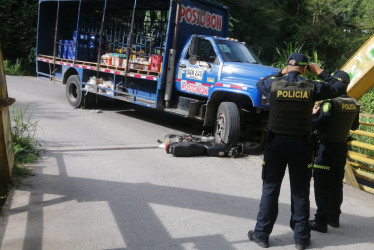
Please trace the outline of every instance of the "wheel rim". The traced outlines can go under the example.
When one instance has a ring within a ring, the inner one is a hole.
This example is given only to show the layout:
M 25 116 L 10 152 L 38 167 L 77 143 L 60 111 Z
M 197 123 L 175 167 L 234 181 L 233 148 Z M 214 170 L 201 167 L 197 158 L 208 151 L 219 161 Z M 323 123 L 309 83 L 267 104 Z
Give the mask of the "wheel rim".
M 225 118 L 223 114 L 221 112 L 218 117 L 216 123 L 217 124 L 216 127 L 216 133 L 221 140 L 223 139 L 225 132 Z
M 71 84 L 69 90 L 70 95 L 69 95 L 71 99 L 71 100 L 75 101 L 76 100 L 78 96 L 77 91 L 77 86 L 75 84 Z

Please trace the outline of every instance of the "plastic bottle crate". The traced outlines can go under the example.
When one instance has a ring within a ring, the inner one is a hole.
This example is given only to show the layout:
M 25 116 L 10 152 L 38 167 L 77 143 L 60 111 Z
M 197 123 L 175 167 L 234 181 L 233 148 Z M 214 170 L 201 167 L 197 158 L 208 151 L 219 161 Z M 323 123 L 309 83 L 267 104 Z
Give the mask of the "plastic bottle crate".
M 67 59 L 74 60 L 76 55 L 75 44 L 73 41 L 71 41 L 68 46 L 68 52 Z
M 73 40 L 63 40 L 63 53 L 61 58 L 66 59 L 68 59 L 69 46 L 71 45 L 71 41 Z
M 64 44 L 64 40 L 59 40 L 58 45 L 58 53 L 57 57 L 59 58 L 63 58 Z

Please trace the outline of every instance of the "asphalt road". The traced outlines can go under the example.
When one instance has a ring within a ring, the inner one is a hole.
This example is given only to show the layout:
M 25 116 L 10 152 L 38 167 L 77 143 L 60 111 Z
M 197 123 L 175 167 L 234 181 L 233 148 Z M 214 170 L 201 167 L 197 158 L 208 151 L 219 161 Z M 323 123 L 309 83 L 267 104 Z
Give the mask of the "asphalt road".
M 105 103 L 94 110 L 71 108 L 65 98 L 65 89 L 63 85 L 31 77 L 7 77 L 9 96 L 16 98 L 16 102 L 11 108 L 26 108 L 32 119 L 38 122 L 37 138 L 43 150 L 41 159 L 32 166 L 36 175 L 25 179 L 23 185 L 13 192 L 8 199 L 0 225 L 0 249 L 144 249 L 164 250 L 169 249 L 229 250 L 234 249 L 259 249 L 257 245 L 248 241 L 246 232 L 254 227 L 261 193 L 261 168 L 262 156 L 249 156 L 241 158 L 226 158 L 202 157 L 179 158 L 166 154 L 157 141 L 163 139 L 166 133 L 197 133 L 201 127 L 199 123 L 145 108 L 141 108 L 125 103 Z M 329 234 L 312 233 L 312 242 L 310 248 L 339 249 L 374 249 L 374 200 L 373 195 L 345 186 L 345 200 L 342 208 L 341 229 L 329 228 Z M 290 192 L 288 178 L 286 174 L 279 200 L 279 215 L 270 239 L 271 249 L 294 249 L 293 233 L 289 227 L 290 207 Z M 311 215 L 315 212 L 314 194 L 311 190 Z

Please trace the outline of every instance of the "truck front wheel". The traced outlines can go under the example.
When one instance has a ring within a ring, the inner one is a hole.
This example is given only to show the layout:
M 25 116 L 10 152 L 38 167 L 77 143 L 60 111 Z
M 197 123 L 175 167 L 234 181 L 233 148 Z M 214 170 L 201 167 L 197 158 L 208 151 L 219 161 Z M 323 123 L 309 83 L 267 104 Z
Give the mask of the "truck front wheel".
M 67 99 L 69 103 L 73 108 L 77 108 L 81 107 L 83 103 L 82 99 L 82 93 L 81 84 L 78 75 L 72 75 L 67 79 L 66 86 L 66 93 Z
M 236 104 L 232 102 L 222 102 L 219 106 L 217 113 L 217 119 L 216 119 L 214 132 L 215 138 L 215 142 L 219 144 L 230 144 L 235 145 L 239 142 L 240 132 L 240 114 L 238 108 Z

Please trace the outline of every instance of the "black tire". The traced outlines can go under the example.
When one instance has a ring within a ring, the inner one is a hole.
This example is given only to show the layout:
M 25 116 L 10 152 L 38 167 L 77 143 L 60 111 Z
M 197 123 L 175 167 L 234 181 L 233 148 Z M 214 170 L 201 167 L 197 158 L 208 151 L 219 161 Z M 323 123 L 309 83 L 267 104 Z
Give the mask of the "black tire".
M 225 144 L 235 145 L 239 142 L 240 132 L 240 114 L 238 108 L 236 104 L 232 102 L 222 102 L 219 106 L 217 113 L 217 117 L 214 132 L 215 142 L 219 144 Z
M 66 83 L 66 93 L 67 99 L 70 105 L 74 108 L 78 108 L 82 106 L 83 104 L 83 96 L 81 84 L 80 80 L 78 75 L 71 75 L 68 79 Z

